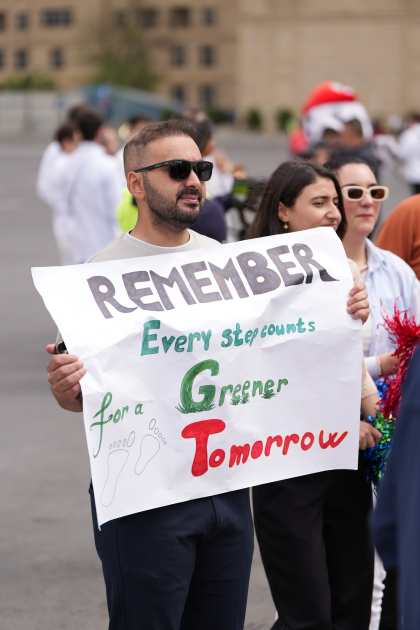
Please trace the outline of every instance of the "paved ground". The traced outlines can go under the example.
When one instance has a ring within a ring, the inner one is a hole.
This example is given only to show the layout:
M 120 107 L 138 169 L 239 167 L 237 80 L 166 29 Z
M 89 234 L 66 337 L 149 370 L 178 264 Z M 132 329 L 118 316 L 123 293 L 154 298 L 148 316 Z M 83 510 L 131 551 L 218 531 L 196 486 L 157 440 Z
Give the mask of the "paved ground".
M 0 442 L 0 563 L 2 575 L 0 593 L 0 628 L 4 630 L 106 630 L 107 616 L 101 568 L 93 545 L 87 489 L 90 478 L 82 418 L 60 410 L 50 395 L 45 368 L 47 357 L 43 347 L 55 338 L 55 327 L 32 284 L 29 267 L 59 264 L 52 235 L 49 209 L 34 197 L 34 187 L 37 168 L 44 143 L 33 141 L 0 142 L 0 355 L 1 421 L 3 432 Z M 286 157 L 283 139 L 237 134 L 227 136 L 224 132 L 223 141 L 233 158 L 246 164 L 253 174 L 267 174 Z M 274 610 L 257 550 L 253 566 L 245 630 L 269 630 L 274 619 Z M 393 205 L 407 194 L 403 185 L 388 174 L 385 179 L 393 182 Z

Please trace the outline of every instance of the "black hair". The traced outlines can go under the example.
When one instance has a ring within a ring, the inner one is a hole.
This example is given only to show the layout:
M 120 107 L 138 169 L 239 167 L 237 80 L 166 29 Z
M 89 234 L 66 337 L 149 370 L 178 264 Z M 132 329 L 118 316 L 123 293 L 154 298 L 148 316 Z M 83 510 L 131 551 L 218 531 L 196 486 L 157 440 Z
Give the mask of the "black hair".
M 91 141 L 95 138 L 100 128 L 104 123 L 104 119 L 102 115 L 98 112 L 92 109 L 86 108 L 81 111 L 78 117 L 77 123 L 82 134 L 84 140 Z
M 333 173 L 317 163 L 300 160 L 289 160 L 278 167 L 271 176 L 265 187 L 259 208 L 246 238 L 256 238 L 284 233 L 288 233 L 278 215 L 279 202 L 291 209 L 304 188 L 312 184 L 319 178 L 328 179 L 332 181 L 336 190 L 338 199 L 338 206 L 341 216 L 341 221 L 336 233 L 342 240 L 347 228 L 347 224 L 341 190 L 338 180 Z
M 67 118 L 68 120 L 73 122 L 77 125 L 78 125 L 79 117 L 85 112 L 90 109 L 88 105 L 84 103 L 82 103 L 74 106 L 68 110 L 67 114 Z
M 74 133 L 78 128 L 76 124 L 70 120 L 60 125 L 56 132 L 54 137 L 56 141 L 61 142 L 65 139 L 73 139 Z
M 149 117 L 142 114 L 134 114 L 127 119 L 127 123 L 132 127 L 133 127 L 139 123 L 142 122 L 146 123 L 146 124 L 151 122 L 151 120 Z
M 188 120 L 195 126 L 197 134 L 196 137 L 196 142 L 202 155 L 213 135 L 213 126 L 212 121 L 208 114 L 198 108 L 191 108 L 187 108 L 173 115 L 172 119 L 177 120 Z
M 187 136 L 191 137 L 195 142 L 196 138 L 196 129 L 192 123 L 183 119 L 178 120 L 170 120 L 159 122 L 149 123 L 138 132 L 129 140 L 124 149 L 124 164 L 126 176 L 131 171 L 133 171 L 144 166 L 145 156 L 145 149 L 148 144 L 166 137 Z
M 337 174 L 338 172 L 343 166 L 351 164 L 360 164 L 368 166 L 371 171 L 373 172 L 372 166 L 370 165 L 364 160 L 359 157 L 355 156 L 343 155 L 338 155 L 340 156 L 333 157 L 327 162 L 323 166 L 331 172 Z
M 418 123 L 420 122 L 420 113 L 418 112 L 412 111 L 414 112 L 410 112 L 406 117 L 407 120 L 412 120 Z

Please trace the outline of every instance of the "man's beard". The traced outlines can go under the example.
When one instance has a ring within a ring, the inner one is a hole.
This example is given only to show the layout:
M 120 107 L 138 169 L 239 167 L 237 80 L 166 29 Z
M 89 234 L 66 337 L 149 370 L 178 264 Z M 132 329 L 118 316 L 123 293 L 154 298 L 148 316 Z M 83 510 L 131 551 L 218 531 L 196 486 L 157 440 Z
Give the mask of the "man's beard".
M 204 202 L 202 193 L 196 189 L 184 187 L 178 193 L 175 201 L 169 200 L 155 189 L 151 185 L 145 172 L 144 174 L 143 183 L 147 203 L 152 215 L 153 225 L 161 229 L 168 229 L 177 231 L 181 231 L 194 225 L 199 219 L 202 213 Z M 198 204 L 198 208 L 187 211 L 179 208 L 178 203 L 180 197 L 185 194 L 197 196 Z

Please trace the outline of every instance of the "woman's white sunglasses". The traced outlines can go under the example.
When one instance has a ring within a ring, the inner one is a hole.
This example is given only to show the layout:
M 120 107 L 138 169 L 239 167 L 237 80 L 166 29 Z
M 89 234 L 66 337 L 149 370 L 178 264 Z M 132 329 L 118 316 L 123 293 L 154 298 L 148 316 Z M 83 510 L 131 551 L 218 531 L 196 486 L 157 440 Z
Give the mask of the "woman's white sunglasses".
M 350 201 L 360 201 L 364 198 L 366 194 L 369 194 L 374 201 L 383 201 L 387 199 L 389 195 L 389 188 L 385 186 L 373 186 L 369 188 L 365 188 L 361 186 L 353 185 L 345 186 L 341 189 L 344 198 Z

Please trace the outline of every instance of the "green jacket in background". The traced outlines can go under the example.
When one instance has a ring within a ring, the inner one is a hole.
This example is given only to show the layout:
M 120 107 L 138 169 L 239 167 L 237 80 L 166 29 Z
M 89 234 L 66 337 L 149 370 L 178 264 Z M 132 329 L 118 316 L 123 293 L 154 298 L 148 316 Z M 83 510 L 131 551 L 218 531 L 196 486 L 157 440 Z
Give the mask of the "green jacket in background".
M 117 209 L 117 220 L 122 233 L 126 233 L 134 228 L 136 224 L 138 216 L 138 210 L 134 198 L 129 191 L 127 187 L 125 187 L 122 197 Z M 210 195 L 206 193 L 206 199 L 211 199 Z
M 138 210 L 133 197 L 129 191 L 127 187 L 125 187 L 122 197 L 117 209 L 117 220 L 120 227 L 122 233 L 126 233 L 134 228 L 136 224 L 138 216 Z

